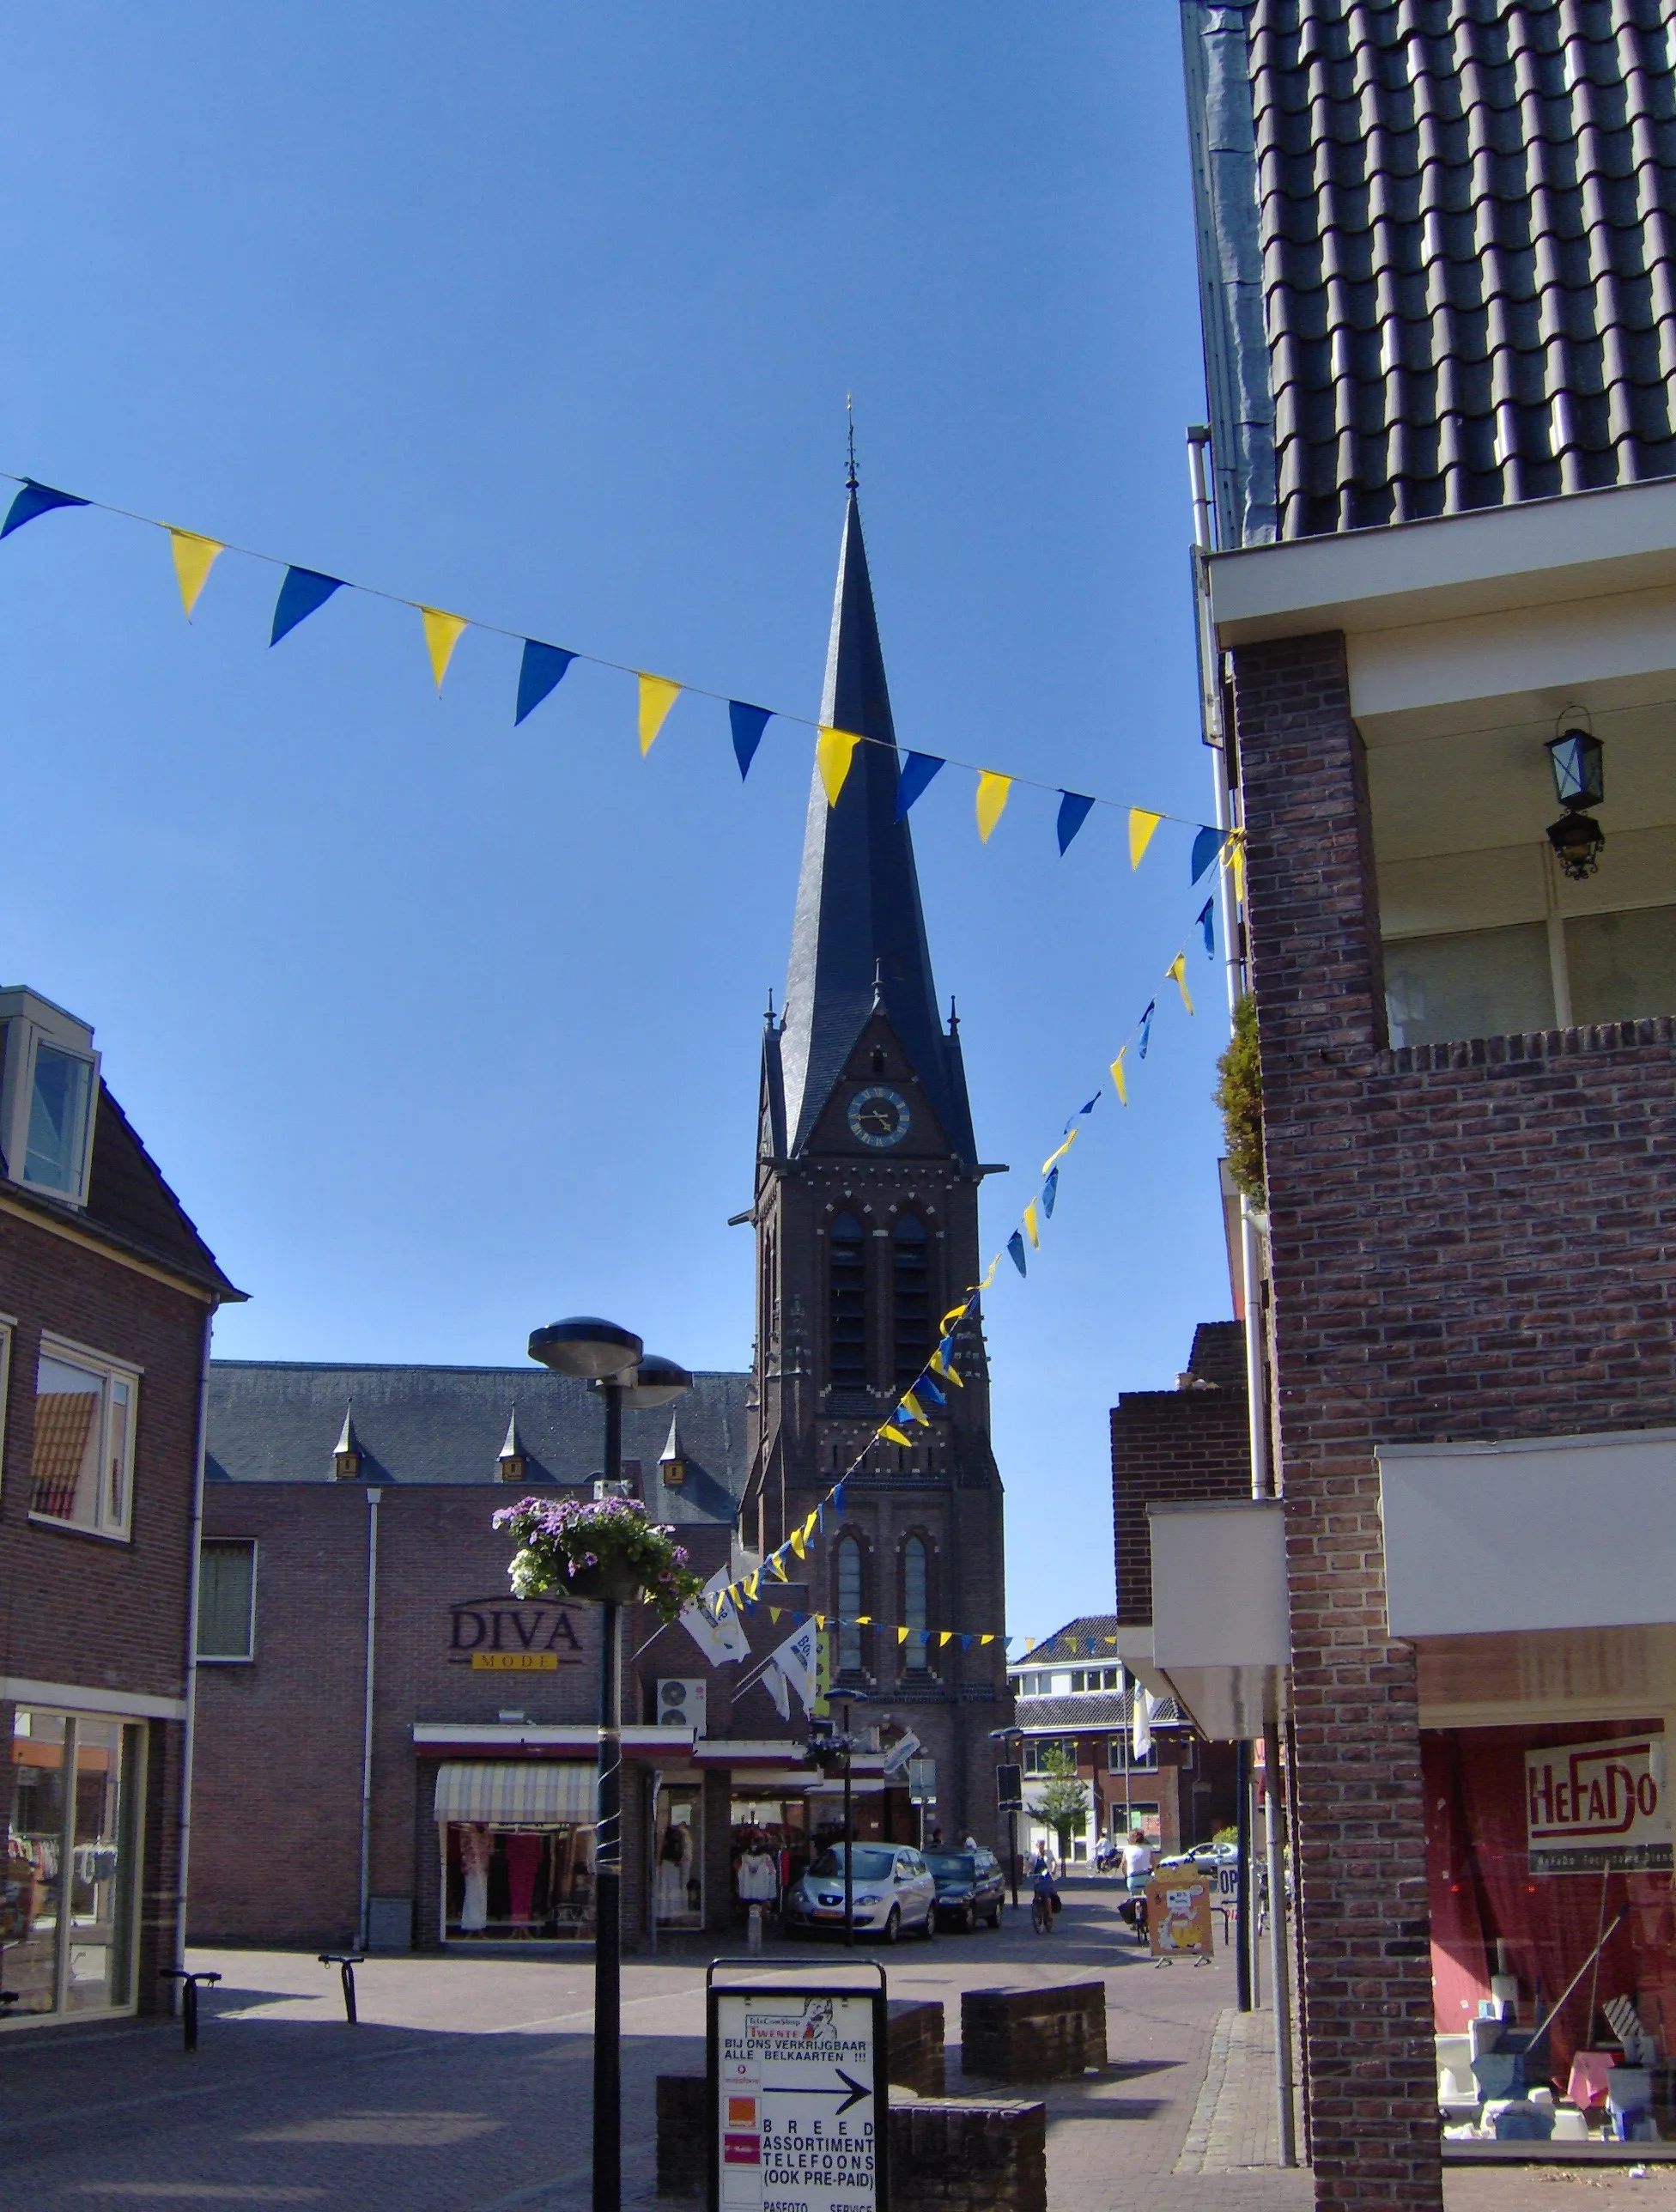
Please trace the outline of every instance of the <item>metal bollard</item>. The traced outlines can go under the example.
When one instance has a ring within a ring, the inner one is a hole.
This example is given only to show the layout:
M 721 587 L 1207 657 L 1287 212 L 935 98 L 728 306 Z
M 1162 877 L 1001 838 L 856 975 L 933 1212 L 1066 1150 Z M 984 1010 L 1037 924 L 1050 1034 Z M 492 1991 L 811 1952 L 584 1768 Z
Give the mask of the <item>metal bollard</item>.
M 197 1989 L 200 1984 L 215 1985 L 222 1978 L 219 1972 L 207 1971 L 193 1972 L 181 1968 L 171 1967 L 161 1971 L 161 1978 L 179 1981 L 182 1987 L 183 2050 L 187 2053 L 195 2052 L 197 2047 L 198 2010 Z
M 317 1954 L 322 1966 L 337 1966 L 339 1969 L 347 2025 L 356 2026 L 358 2021 L 354 1968 L 365 1961 L 364 1954 Z

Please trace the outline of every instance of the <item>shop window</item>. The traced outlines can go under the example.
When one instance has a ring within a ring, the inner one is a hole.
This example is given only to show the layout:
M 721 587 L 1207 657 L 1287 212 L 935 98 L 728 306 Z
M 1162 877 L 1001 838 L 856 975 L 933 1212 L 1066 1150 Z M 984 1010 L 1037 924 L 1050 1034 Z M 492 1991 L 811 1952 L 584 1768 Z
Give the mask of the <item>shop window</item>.
M 863 1665 L 861 1630 L 853 1625 L 855 1616 L 862 1611 L 862 1559 L 859 1543 L 853 1535 L 841 1537 L 837 1547 L 836 1566 L 838 1627 L 838 1667 L 841 1674 L 859 1672 Z
M 894 1383 L 898 1389 L 908 1388 L 919 1378 L 932 1351 L 930 1260 L 928 1240 L 923 1224 L 913 1216 L 903 1216 L 897 1224 L 892 1239 Z
M 914 1671 L 924 1671 L 930 1666 L 926 1632 L 928 1626 L 928 1548 L 923 1539 L 910 1535 L 902 1550 L 903 1624 L 910 1632 L 905 1650 L 907 1668 Z
M 200 1547 L 197 1655 L 202 1662 L 246 1662 L 252 1659 L 256 1547 L 254 1540 L 205 1540 Z
M 829 1379 L 833 1388 L 842 1390 L 864 1390 L 867 1384 L 866 1241 L 863 1226 L 853 1215 L 844 1212 L 834 1219 L 829 1235 Z
M 0 1881 L 0 1932 L 7 1988 L 17 1993 L 9 2017 L 118 2012 L 133 2008 L 136 1921 L 139 1898 L 145 1731 L 144 1723 L 20 1708 L 14 1716 L 10 1747 L 12 1808 L 8 1820 L 3 1879 Z
M 113 1538 L 126 1538 L 129 1534 L 137 1379 L 134 1372 L 103 1362 L 87 1353 L 44 1342 L 38 1364 L 30 1510 L 32 1516 Z

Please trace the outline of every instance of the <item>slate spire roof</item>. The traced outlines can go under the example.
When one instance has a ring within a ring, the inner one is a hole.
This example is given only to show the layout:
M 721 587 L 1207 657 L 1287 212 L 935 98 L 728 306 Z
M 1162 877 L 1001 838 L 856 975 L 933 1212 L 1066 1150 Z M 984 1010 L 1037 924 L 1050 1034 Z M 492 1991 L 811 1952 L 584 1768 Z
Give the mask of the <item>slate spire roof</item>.
M 1224 544 L 1289 538 L 1676 475 L 1676 30 L 1664 0 L 1185 0 L 1183 17 L 1207 365 Z
M 876 997 L 915 1069 L 953 1149 L 964 1159 L 976 1159 L 961 1056 L 940 1022 L 908 824 L 896 819 L 899 761 L 855 486 L 850 483 L 821 714 L 823 723 L 878 741 L 858 745 L 836 806 L 829 806 L 818 774 L 812 780 L 786 997 L 770 1088 L 782 1088 L 786 1143 L 793 1157 L 805 1144 L 876 1005 Z

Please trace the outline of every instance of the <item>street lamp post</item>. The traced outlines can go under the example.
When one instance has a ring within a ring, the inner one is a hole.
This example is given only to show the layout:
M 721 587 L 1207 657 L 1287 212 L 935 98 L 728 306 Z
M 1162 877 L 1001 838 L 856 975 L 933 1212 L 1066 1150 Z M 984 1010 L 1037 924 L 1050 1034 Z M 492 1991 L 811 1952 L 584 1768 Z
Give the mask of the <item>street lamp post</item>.
M 621 1596 L 607 1595 L 601 1604 L 602 1620 L 597 1818 L 594 1860 L 595 1932 L 592 2212 L 619 2212 L 621 2202 L 621 2110 L 620 2035 L 622 1825 L 621 1810 Z M 645 1354 L 642 1340 L 630 1331 L 595 1316 L 566 1319 L 531 1334 L 529 1355 L 542 1364 L 601 1391 L 604 1409 L 603 1480 L 606 1496 L 622 1493 L 622 1415 L 625 1404 L 645 1409 L 668 1403 L 690 1385 L 691 1376 L 672 1361 Z

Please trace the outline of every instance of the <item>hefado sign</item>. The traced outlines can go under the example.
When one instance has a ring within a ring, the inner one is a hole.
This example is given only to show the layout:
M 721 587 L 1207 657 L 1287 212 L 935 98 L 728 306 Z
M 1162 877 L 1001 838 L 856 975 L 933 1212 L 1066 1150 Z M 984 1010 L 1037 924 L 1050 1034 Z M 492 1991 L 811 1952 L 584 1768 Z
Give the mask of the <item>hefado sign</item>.
M 888 2091 L 883 2084 L 886 2009 L 883 1971 L 877 1990 L 807 1984 L 708 1988 L 708 2065 L 712 2118 L 709 2201 L 711 2212 L 883 2212 L 887 2204 Z
M 585 1654 L 568 1607 L 544 1600 L 518 1601 L 501 1595 L 486 1600 L 458 1601 L 450 1607 L 451 1630 L 448 1656 L 450 1664 L 468 1666 L 477 1671 L 553 1671 L 562 1665 L 581 1664 Z
M 1658 1734 L 1530 1750 L 1526 1755 L 1527 1846 L 1532 1873 L 1557 1874 L 1594 1870 L 1670 1870 L 1673 1867 L 1672 1826 L 1666 1780 L 1664 1736 Z

